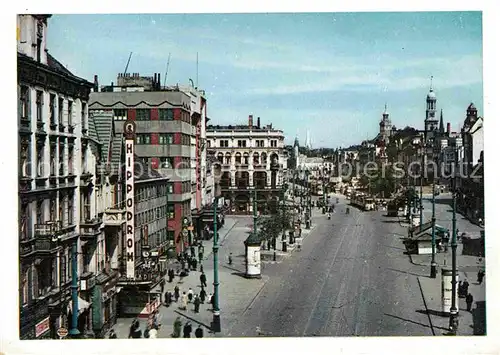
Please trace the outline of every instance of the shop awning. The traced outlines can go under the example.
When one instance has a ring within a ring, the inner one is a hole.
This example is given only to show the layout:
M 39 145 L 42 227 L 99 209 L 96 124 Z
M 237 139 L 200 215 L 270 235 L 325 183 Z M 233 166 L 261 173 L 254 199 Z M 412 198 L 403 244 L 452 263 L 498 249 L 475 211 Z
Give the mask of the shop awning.
M 78 298 L 78 313 L 79 315 L 85 311 L 86 309 L 90 308 L 91 304 L 88 302 L 79 297 Z M 68 304 L 67 311 L 68 313 L 72 312 L 72 299 Z

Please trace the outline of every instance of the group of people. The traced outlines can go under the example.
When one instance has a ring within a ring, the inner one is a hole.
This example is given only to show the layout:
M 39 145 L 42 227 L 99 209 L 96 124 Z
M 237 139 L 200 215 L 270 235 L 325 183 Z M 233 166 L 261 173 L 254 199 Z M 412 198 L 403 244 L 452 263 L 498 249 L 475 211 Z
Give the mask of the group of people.
M 192 329 L 192 325 L 190 321 L 187 321 L 182 327 L 182 322 L 180 317 L 177 317 L 175 321 L 174 322 L 174 327 L 172 335 L 173 338 L 179 338 L 180 336 L 181 330 L 182 328 L 183 338 L 191 338 Z M 202 338 L 204 333 L 202 328 L 199 324 L 195 331 L 195 337 L 198 338 Z
M 156 339 L 158 331 L 161 325 L 159 320 L 160 316 L 158 311 L 155 311 L 152 315 L 144 331 L 144 333 L 140 328 L 140 324 L 138 319 L 134 319 L 129 329 L 129 333 L 128 338 L 140 338 L 144 337 L 145 338 Z M 117 338 L 116 334 L 112 328 L 109 337 L 111 339 L 115 339 Z

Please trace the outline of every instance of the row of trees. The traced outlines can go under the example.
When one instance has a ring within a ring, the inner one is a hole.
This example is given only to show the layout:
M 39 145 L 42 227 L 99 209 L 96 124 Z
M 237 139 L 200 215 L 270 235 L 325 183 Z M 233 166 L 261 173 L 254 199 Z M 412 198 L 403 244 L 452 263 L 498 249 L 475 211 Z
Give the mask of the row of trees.
M 261 241 L 272 241 L 278 239 L 282 234 L 282 230 L 287 230 L 292 228 L 293 220 L 293 215 L 291 211 L 287 210 L 280 209 L 277 214 L 271 215 L 259 216 L 257 220 L 257 224 L 258 236 Z

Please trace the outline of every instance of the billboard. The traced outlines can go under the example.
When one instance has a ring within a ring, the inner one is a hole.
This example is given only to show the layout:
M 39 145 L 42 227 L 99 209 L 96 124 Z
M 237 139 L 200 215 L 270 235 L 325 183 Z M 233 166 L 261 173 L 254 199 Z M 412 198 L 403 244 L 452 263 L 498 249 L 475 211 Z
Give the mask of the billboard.
M 125 174 L 126 196 L 126 231 L 125 235 L 126 257 L 126 278 L 135 278 L 135 239 L 134 216 L 135 203 L 134 198 L 134 155 L 135 133 L 135 122 L 129 120 L 125 122 L 124 130 L 125 138 Z

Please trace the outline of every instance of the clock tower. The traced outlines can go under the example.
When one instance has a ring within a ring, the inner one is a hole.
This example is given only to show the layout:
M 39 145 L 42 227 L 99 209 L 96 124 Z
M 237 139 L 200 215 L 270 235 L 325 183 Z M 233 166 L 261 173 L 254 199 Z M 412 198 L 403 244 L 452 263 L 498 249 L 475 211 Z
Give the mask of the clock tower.
M 429 92 L 426 99 L 426 107 L 425 130 L 425 139 L 427 142 L 431 140 L 436 136 L 438 128 L 438 124 L 439 122 L 436 113 L 437 108 L 436 107 L 436 95 L 432 87 L 432 76 L 431 79 L 431 84 Z

